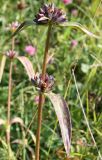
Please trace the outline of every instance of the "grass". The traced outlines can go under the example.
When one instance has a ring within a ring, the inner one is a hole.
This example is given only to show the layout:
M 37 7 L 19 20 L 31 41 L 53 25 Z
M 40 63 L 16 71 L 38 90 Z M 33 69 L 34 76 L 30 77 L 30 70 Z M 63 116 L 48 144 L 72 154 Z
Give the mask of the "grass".
M 55 84 L 53 90 L 56 93 L 60 93 L 66 100 L 69 105 L 72 121 L 72 140 L 70 158 L 68 159 L 91 160 L 99 160 L 99 155 L 92 139 L 81 109 L 79 98 L 76 88 L 75 81 L 72 72 L 73 67 L 78 89 L 80 94 L 81 102 L 84 108 L 88 122 L 97 145 L 98 151 L 102 154 L 102 115 L 102 66 L 94 66 L 98 64 L 102 64 L 102 39 L 97 40 L 93 38 L 90 38 L 81 32 L 68 28 L 54 28 L 51 37 L 51 44 L 50 53 L 54 55 L 50 63 L 47 68 L 47 72 L 55 76 Z M 15 117 L 20 117 L 26 126 L 24 130 L 19 124 L 13 124 L 11 128 L 11 140 L 12 152 L 14 159 L 29 160 L 34 156 L 35 148 L 35 140 L 37 124 L 36 125 L 37 117 L 37 105 L 33 98 L 36 97 L 37 93 L 34 86 L 30 83 L 22 65 L 18 61 L 14 61 L 13 65 L 12 86 L 11 113 L 11 120 Z M 46 103 L 43 109 L 43 120 L 41 138 L 41 160 L 64 160 L 66 155 L 64 148 L 57 119 L 52 106 L 50 102 L 46 98 Z M 11 49 L 11 41 L 4 46 L 3 43 L 11 34 L 7 29 L 8 24 L 16 20 L 20 22 L 29 18 L 33 19 L 38 10 L 41 5 L 41 1 L 26 0 L 27 7 L 23 10 L 17 10 L 17 1 L 7 0 L 5 1 L 1 1 L 0 6 L 0 38 L 1 36 L 0 50 L 1 54 Z M 43 27 L 37 27 L 30 27 L 21 32 L 16 38 L 15 50 L 21 55 L 27 55 L 32 62 L 35 70 L 37 72 L 41 70 L 42 61 L 44 49 L 44 41 L 45 43 L 47 29 Z M 102 4 L 97 0 L 96 3 L 88 1 L 84 1 L 79 5 L 77 1 L 72 4 L 66 6 L 60 1 L 55 0 L 56 5 L 62 8 L 67 12 L 68 20 L 79 22 L 88 28 L 91 32 L 102 35 L 102 14 L 100 10 Z M 7 116 L 7 106 L 8 88 L 9 66 L 10 62 L 6 59 L 6 64 L 3 75 L 3 78 L 0 84 L 0 117 L 5 120 Z M 7 147 L 5 135 L 5 126 L 1 125 L 0 128 L 0 160 L 7 160 Z M 25 45 L 31 44 L 37 47 L 37 53 L 32 59 L 25 51 Z M 72 8 L 77 9 L 78 13 L 78 16 L 73 16 L 71 12 Z M 79 44 L 74 47 L 72 45 L 72 40 L 76 40 Z M 34 120 L 29 127 L 29 132 L 26 131 L 33 117 Z

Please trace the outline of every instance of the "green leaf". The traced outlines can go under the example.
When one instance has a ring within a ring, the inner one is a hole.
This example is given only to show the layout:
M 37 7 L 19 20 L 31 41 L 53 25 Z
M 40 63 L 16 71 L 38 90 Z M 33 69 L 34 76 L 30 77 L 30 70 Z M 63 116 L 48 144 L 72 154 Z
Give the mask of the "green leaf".
M 86 34 L 91 37 L 93 37 L 99 39 L 100 37 L 87 30 L 86 28 L 79 23 L 75 22 L 67 22 L 65 23 L 59 25 L 61 26 L 63 26 L 67 27 L 65 26 L 72 27 L 78 29 L 79 29 Z
M 70 151 L 71 137 L 71 127 L 72 129 L 71 124 L 71 119 L 68 107 L 66 101 L 65 102 L 64 98 L 57 94 L 55 94 L 51 92 L 47 93 L 46 94 L 51 101 L 54 107 L 59 123 L 60 127 L 63 140 L 65 149 L 68 156 Z
M 6 57 L 7 56 L 3 55 L 1 60 L 0 63 L 0 84 L 2 79 L 3 74 L 6 61 Z
M 33 78 L 34 78 L 35 73 L 33 67 L 32 63 L 31 62 L 27 57 L 23 56 L 19 56 L 17 57 L 16 57 L 23 65 L 25 69 L 30 80 Z
M 99 6 L 100 4 L 101 6 L 101 0 L 93 0 L 92 2 L 91 11 L 93 14 L 94 15 L 97 10 Z

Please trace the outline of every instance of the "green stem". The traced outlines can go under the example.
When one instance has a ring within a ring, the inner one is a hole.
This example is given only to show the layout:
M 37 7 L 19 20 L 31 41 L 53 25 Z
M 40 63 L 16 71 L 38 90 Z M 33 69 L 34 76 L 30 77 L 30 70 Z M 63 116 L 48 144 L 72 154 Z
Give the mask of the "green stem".
M 40 134 L 41 130 L 42 116 L 42 108 L 45 100 L 44 93 L 40 92 L 39 94 L 39 98 L 38 111 L 38 123 L 37 121 L 38 125 L 36 139 L 36 147 L 35 156 L 35 160 L 39 160 L 40 156 Z M 46 74 L 47 59 L 49 46 L 50 38 L 51 28 L 51 24 L 49 24 L 47 36 L 45 47 L 45 51 L 44 56 L 42 70 L 42 79 L 44 82 Z

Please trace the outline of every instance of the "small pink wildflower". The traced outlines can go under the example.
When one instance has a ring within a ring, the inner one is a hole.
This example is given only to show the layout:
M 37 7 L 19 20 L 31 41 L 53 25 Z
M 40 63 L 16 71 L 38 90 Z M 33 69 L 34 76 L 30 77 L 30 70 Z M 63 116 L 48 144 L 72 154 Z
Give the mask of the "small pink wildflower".
M 73 16 L 77 17 L 78 15 L 78 10 L 77 9 L 73 9 L 71 12 Z
M 36 52 L 36 48 L 31 45 L 29 45 L 25 47 L 25 51 L 31 56 L 34 56 Z
M 74 48 L 78 45 L 78 41 L 76 40 L 72 40 L 71 43 L 71 47 Z
M 16 22 L 11 22 L 13 23 L 9 24 L 9 29 L 13 32 L 17 29 L 19 25 L 18 21 L 14 21 Z
M 73 0 L 63 0 L 63 3 L 66 5 L 71 4 Z
M 38 104 L 39 102 L 39 96 L 36 96 L 34 99 L 35 104 Z

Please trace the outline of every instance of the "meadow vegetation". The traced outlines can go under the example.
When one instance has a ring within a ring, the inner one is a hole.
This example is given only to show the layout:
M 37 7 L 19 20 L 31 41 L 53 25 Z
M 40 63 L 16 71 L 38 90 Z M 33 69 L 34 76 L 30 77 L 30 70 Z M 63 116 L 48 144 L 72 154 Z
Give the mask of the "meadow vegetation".
M 60 27 L 53 26 L 50 36 L 50 40 L 47 64 L 47 73 L 54 77 L 54 82 L 53 87 L 51 86 L 52 91 L 61 95 L 65 100 L 69 108 L 71 117 L 72 131 L 70 153 L 67 158 L 57 117 L 52 104 L 46 96 L 45 102 L 43 107 L 41 132 L 40 141 L 41 148 L 40 149 L 40 160 L 101 160 L 102 148 L 102 1 L 100 0 L 93 1 L 87 0 L 75 0 L 71 1 L 65 0 L 22 0 L 18 1 L 8 0 L 1 0 L 0 3 L 0 160 L 30 160 L 35 158 L 36 143 L 37 119 L 38 106 L 39 100 L 38 91 L 35 86 L 35 82 L 29 80 L 30 75 L 26 73 L 26 70 L 20 62 L 21 60 L 16 58 L 11 60 L 13 56 L 25 56 L 32 62 L 35 73 L 42 73 L 42 66 L 44 54 L 47 31 L 47 26 L 33 25 L 25 28 L 13 38 L 9 38 L 16 30 L 19 25 L 26 20 L 33 20 L 38 12 L 40 7 L 44 4 L 54 3 L 56 7 L 61 8 L 66 14 L 68 22 L 75 22 L 79 23 L 89 31 L 97 36 L 97 37 L 86 34 L 79 29 L 73 28 L 68 26 Z M 10 134 L 7 133 L 7 127 L 10 123 Z M 10 72 L 12 75 L 12 84 L 10 87 Z M 10 105 L 10 112 L 8 111 Z M 7 41 L 8 37 L 10 41 Z

